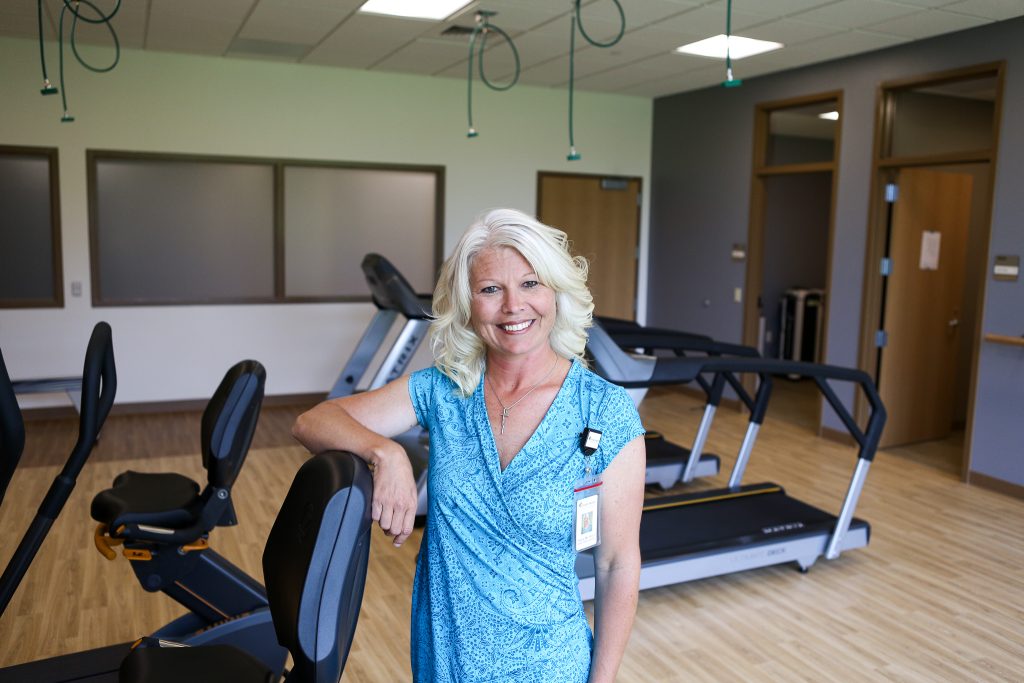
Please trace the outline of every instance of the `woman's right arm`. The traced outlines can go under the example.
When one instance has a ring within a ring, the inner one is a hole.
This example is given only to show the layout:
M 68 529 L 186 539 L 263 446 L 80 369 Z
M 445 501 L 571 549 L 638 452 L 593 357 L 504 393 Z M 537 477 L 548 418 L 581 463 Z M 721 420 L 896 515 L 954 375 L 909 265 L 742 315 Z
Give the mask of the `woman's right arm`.
M 417 505 L 417 492 L 410 461 L 403 447 L 389 437 L 403 433 L 417 423 L 408 387 L 408 377 L 402 377 L 377 390 L 326 401 L 299 416 L 292 429 L 293 436 L 312 453 L 334 450 L 350 451 L 366 461 L 373 471 L 373 499 L 371 505 L 372 517 L 388 535 L 394 537 L 394 546 L 400 546 L 412 532 Z

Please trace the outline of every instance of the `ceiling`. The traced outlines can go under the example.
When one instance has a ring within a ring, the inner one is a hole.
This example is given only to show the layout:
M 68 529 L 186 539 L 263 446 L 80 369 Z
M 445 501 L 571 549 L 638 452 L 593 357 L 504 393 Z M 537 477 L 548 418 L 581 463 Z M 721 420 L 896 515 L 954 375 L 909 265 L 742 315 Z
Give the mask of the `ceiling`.
M 356 12 L 364 0 L 127 0 L 112 23 L 124 48 L 288 62 L 443 77 L 466 78 L 467 35 L 444 36 L 442 32 L 453 25 L 472 27 L 477 9 L 497 11 L 492 23 L 511 35 L 521 57 L 521 84 L 558 87 L 568 83 L 571 0 L 478 0 L 445 21 L 438 22 L 369 15 Z M 742 36 L 783 42 L 783 49 L 733 62 L 735 78 L 743 79 L 882 48 L 1024 15 L 1024 0 L 732 0 L 732 32 Z M 726 0 L 620 0 L 626 16 L 626 31 L 620 42 L 609 49 L 594 48 L 577 36 L 575 59 L 577 89 L 654 97 L 713 85 L 725 79 L 723 61 L 673 53 L 674 47 L 725 32 Z M 0 3 L 0 35 L 37 38 L 36 1 L 6 0 Z M 619 31 L 619 14 L 612 0 L 584 0 L 581 16 L 588 34 L 597 40 L 609 40 Z M 506 79 L 513 69 L 512 52 L 494 36 L 488 38 L 485 66 L 490 81 Z M 110 47 L 111 41 L 105 27 L 80 24 L 78 42 Z M 46 38 L 54 38 L 62 0 L 44 0 Z M 82 53 L 100 64 L 106 63 L 98 48 L 83 48 Z M 113 6 L 113 0 L 92 0 L 103 10 Z

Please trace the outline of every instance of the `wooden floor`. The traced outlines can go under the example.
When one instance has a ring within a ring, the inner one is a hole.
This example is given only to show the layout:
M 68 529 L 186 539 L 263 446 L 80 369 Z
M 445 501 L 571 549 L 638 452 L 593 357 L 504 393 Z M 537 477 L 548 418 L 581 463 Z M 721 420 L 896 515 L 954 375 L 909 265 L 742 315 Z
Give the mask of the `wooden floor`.
M 623 682 L 676 681 L 855 681 L 1022 681 L 1024 670 L 1024 502 L 963 483 L 950 472 L 901 455 L 881 453 L 868 478 L 857 514 L 872 523 L 871 546 L 816 565 L 805 575 L 788 565 L 642 592 L 636 626 L 619 678 Z M 91 547 L 90 498 L 123 469 L 178 471 L 199 477 L 197 416 L 172 416 L 167 424 L 107 425 L 99 455 L 86 466 L 77 488 L 0 623 L 0 666 L 132 639 L 178 616 L 180 609 L 167 597 L 142 592 L 123 557 L 108 563 Z M 343 681 L 356 682 L 408 681 L 410 587 L 420 531 L 399 551 L 376 533 L 357 636 Z M 293 474 L 306 455 L 301 448 L 288 444 L 287 425 L 295 411 L 266 410 L 265 424 L 234 491 L 240 526 L 216 530 L 211 544 L 244 569 L 259 578 L 263 542 Z M 773 409 L 760 435 L 745 480 L 772 480 L 813 504 L 836 511 L 854 464 L 854 449 L 817 438 L 797 419 L 785 419 Z M 30 457 L 16 475 L 0 512 L 0 567 L 4 565 L 57 469 L 51 457 Z M 683 443 L 690 443 L 702 406 L 687 396 L 664 390 L 652 393 L 642 407 L 646 424 Z M 714 483 L 723 484 L 746 425 L 740 414 L 722 409 L 717 417 L 709 448 L 723 456 L 723 473 Z M 29 449 L 60 448 L 53 423 L 30 423 Z M 144 448 L 159 455 L 141 457 Z

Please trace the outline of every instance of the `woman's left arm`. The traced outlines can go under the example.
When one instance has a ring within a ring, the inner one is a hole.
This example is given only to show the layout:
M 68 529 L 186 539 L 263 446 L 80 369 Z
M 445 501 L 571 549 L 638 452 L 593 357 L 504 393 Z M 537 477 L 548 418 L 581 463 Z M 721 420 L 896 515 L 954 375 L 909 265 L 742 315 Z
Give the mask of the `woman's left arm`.
M 638 436 L 624 446 L 603 474 L 601 511 L 600 515 L 601 543 L 595 550 L 596 580 L 594 609 L 595 621 L 595 646 L 589 679 L 589 683 L 611 683 L 615 678 L 629 638 L 636 611 L 640 568 L 639 527 L 643 505 L 646 459 L 644 437 Z

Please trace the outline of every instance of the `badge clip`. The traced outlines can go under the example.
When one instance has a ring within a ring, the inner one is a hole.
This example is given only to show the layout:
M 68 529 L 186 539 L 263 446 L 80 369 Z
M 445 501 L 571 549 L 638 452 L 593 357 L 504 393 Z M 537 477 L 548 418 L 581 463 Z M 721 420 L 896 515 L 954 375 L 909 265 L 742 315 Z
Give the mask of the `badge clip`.
M 581 445 L 581 449 L 586 456 L 592 456 L 597 450 L 601 441 L 602 432 L 588 427 L 580 434 Z

